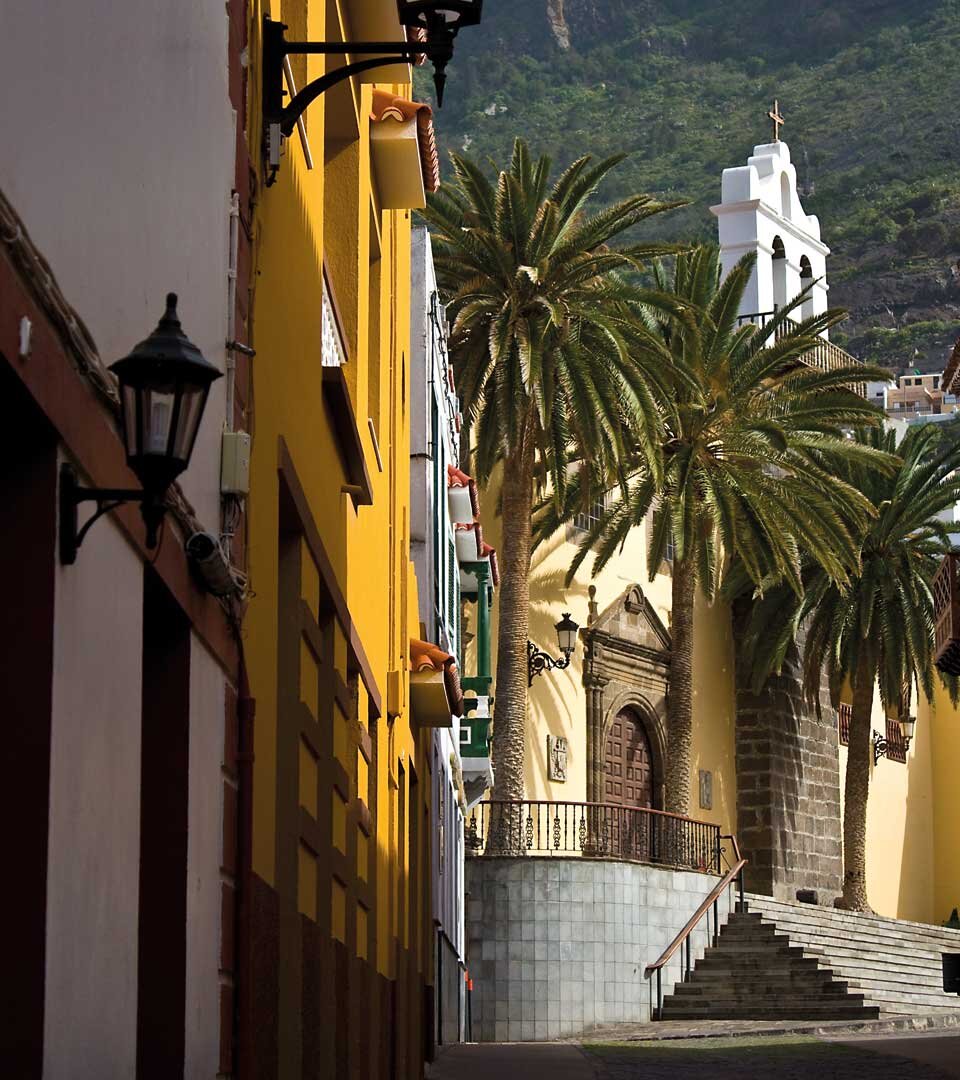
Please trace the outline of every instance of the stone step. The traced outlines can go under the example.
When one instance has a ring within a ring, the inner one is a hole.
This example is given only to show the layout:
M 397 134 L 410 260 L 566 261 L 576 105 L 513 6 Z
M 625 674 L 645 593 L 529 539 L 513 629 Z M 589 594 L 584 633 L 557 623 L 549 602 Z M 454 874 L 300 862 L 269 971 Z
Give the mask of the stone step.
M 706 951 L 701 962 L 724 964 L 737 964 L 747 967 L 760 963 L 766 965 L 788 967 L 795 963 L 809 967 L 817 967 L 817 958 L 803 953 L 800 947 L 779 950 L 741 947 L 717 946 Z
M 802 969 L 799 973 L 788 970 L 763 972 L 774 985 L 784 978 L 794 978 L 805 981 L 838 982 L 837 973 L 827 968 Z M 733 974 L 729 968 L 705 968 L 699 963 L 693 977 L 700 983 L 709 983 L 721 986 L 729 982 Z M 844 977 L 842 981 L 854 989 L 861 988 L 859 984 Z M 760 985 L 759 973 L 751 979 L 752 985 Z
M 841 1001 L 847 1003 L 863 1004 L 865 1000 L 863 994 L 850 994 L 845 984 L 817 987 L 772 985 L 762 986 L 732 985 L 722 988 L 698 986 L 694 981 L 674 987 L 673 996 L 675 1000 L 706 1000 L 712 1003 L 723 1003 L 731 1001 L 756 1000 L 760 999 L 773 1002 L 812 1001 Z
M 785 922 L 792 918 L 799 918 L 804 925 L 820 924 L 838 926 L 847 931 L 855 930 L 857 936 L 875 934 L 888 937 L 899 943 L 906 939 L 933 940 L 945 947 L 948 952 L 953 947 L 960 953 L 960 930 L 875 915 L 845 912 L 837 908 L 800 904 L 747 893 L 746 898 L 751 914 L 766 913 L 779 925 L 781 920 Z
M 782 919 L 760 899 L 753 911 L 733 913 L 721 929 L 716 945 L 707 949 L 694 968 L 690 981 L 676 985 L 666 1017 L 677 1016 L 677 1009 L 696 1012 L 698 1018 L 735 1018 L 736 1010 L 769 1010 L 768 1015 L 782 1017 L 802 1009 L 799 1019 L 807 1018 L 811 1009 L 866 1010 L 869 1015 L 950 1015 L 960 1010 L 960 999 L 942 992 L 942 966 L 939 950 L 945 941 L 960 952 L 960 933 L 941 935 L 937 928 L 917 928 L 897 938 L 892 931 L 902 928 L 896 920 L 878 920 L 799 905 L 778 904 Z
M 903 958 L 859 950 L 854 948 L 827 947 L 811 944 L 804 947 L 807 954 L 818 959 L 829 959 L 831 965 L 880 973 L 895 974 L 902 979 L 921 978 L 925 981 L 932 980 L 939 985 L 942 983 L 942 963 L 933 961 L 925 962 L 909 957 Z
M 819 941 L 841 945 L 856 942 L 860 947 L 891 954 L 907 953 L 919 956 L 939 956 L 946 952 L 960 952 L 960 943 L 946 945 L 935 939 L 924 939 L 907 936 L 900 939 L 890 936 L 880 936 L 869 933 L 854 933 L 845 928 L 803 922 L 797 918 L 780 920 L 765 925 L 796 940 Z M 743 937 L 748 936 L 743 930 L 734 930 L 730 936 Z
M 733 928 L 733 937 L 743 939 L 747 928 L 756 926 L 756 917 L 775 934 L 784 932 L 792 943 L 849 983 L 855 983 L 868 1002 L 877 1005 L 884 1015 L 901 1014 L 923 1014 L 948 1015 L 960 1011 L 960 997 L 944 993 L 942 987 L 942 952 L 960 952 L 960 931 L 881 917 L 844 912 L 836 909 L 796 904 L 748 894 L 750 921 L 739 915 Z
M 778 1007 L 774 1006 L 745 1006 L 711 1008 L 708 1004 L 697 1009 L 684 1005 L 663 1008 L 663 1020 L 687 1020 L 792 1019 L 801 1020 L 878 1019 L 880 1010 L 876 1007 L 862 1006 L 847 1007 L 840 1005 L 814 1006 L 803 1005 Z

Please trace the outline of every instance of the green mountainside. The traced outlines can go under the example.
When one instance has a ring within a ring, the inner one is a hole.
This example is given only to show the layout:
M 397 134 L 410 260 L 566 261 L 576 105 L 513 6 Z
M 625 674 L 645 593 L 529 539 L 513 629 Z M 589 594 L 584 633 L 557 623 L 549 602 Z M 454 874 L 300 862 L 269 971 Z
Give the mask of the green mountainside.
M 718 201 L 722 168 L 745 163 L 755 143 L 770 141 L 771 125 L 765 114 L 777 97 L 787 122 L 782 135 L 797 166 L 805 209 L 820 216 L 824 239 L 834 251 L 828 265 L 831 304 L 850 309 L 852 318 L 833 336 L 861 358 L 903 369 L 940 370 L 960 327 L 960 1 L 812 0 L 800 5 L 760 0 L 744 6 L 709 0 L 486 0 L 482 26 L 461 34 L 443 108 L 435 117 L 442 147 L 503 161 L 517 133 L 562 165 L 583 152 L 631 154 L 604 191 L 609 199 L 639 190 L 689 200 L 690 206 L 649 223 L 646 232 L 679 239 L 715 239 L 715 222 L 707 207 Z M 419 70 L 418 87 L 429 95 L 429 71 Z

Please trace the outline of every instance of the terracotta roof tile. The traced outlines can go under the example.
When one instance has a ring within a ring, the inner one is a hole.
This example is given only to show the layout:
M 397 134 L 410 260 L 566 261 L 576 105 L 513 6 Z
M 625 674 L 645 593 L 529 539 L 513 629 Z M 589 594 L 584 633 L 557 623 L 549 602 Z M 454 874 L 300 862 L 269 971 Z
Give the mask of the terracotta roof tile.
M 416 118 L 422 172 L 425 191 L 436 192 L 440 184 L 440 160 L 432 118 L 432 110 L 429 105 L 400 97 L 384 90 L 374 89 L 371 118 L 375 122 L 396 121 L 402 123 Z
M 459 717 L 463 715 L 464 705 L 463 694 L 455 657 L 431 643 L 411 638 L 409 643 L 411 667 L 414 672 L 434 671 L 443 673 L 445 687 L 452 714 Z
M 482 557 L 488 557 L 491 569 L 491 577 L 494 587 L 499 587 L 500 581 L 500 577 L 498 561 L 496 549 L 490 545 L 484 542 L 482 545 Z
M 479 515 L 479 497 L 476 482 L 469 476 L 454 465 L 449 464 L 447 469 L 448 479 L 448 488 L 468 488 L 470 496 L 472 510 L 475 518 Z
M 455 662 L 455 658 L 434 644 L 411 638 L 410 643 L 410 656 L 412 670 L 417 671 L 431 670 L 440 671 L 450 662 Z

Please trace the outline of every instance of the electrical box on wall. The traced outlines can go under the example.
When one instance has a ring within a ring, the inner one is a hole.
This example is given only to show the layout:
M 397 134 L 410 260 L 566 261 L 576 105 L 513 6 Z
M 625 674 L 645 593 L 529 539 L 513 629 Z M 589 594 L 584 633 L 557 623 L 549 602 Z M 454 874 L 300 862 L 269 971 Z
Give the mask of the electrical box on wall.
M 251 435 L 242 431 L 223 432 L 222 441 L 221 470 L 221 481 L 220 485 L 222 494 L 246 496 L 249 492 Z

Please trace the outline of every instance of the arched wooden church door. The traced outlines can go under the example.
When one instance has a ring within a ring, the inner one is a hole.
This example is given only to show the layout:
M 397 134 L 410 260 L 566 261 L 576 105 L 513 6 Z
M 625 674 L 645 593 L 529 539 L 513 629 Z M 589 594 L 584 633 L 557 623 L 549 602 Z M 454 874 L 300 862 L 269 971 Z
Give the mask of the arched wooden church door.
M 618 713 L 611 724 L 606 740 L 604 760 L 604 801 L 609 804 L 630 807 L 642 807 L 649 808 L 653 806 L 653 768 L 651 747 L 646 731 L 638 715 L 631 708 L 625 708 Z
M 608 854 L 643 860 L 651 859 L 655 850 L 654 816 L 631 813 L 633 809 L 653 807 L 654 798 L 653 759 L 648 735 L 640 718 L 633 709 L 625 708 L 618 713 L 611 724 L 606 739 L 604 757 L 604 806 L 600 812 L 602 820 L 600 832 L 602 847 Z

